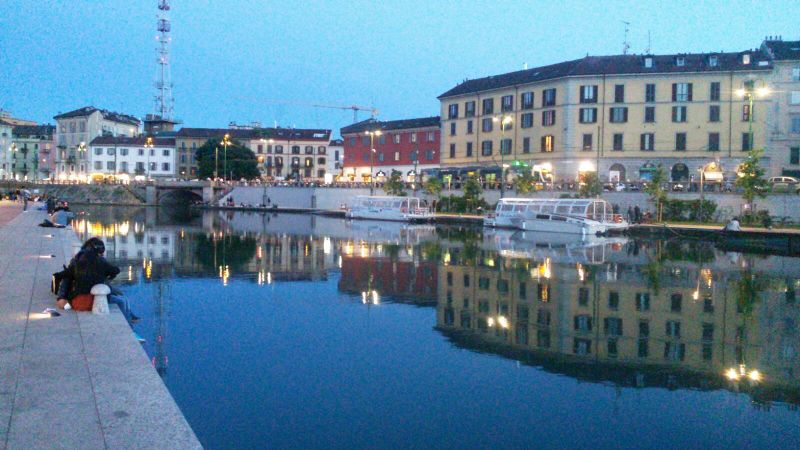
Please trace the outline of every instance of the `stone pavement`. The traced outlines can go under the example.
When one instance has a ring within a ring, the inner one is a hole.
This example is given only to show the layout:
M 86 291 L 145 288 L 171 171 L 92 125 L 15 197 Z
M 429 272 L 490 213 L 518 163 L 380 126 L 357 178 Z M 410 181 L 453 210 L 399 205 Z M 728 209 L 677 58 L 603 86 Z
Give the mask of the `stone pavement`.
M 4 225 L 12 220 L 19 214 L 22 212 L 22 204 L 18 203 L 8 200 L 0 200 L 0 227 L 4 226 Z
M 42 228 L 35 226 L 45 218 L 44 212 L 34 210 L 15 217 L 0 227 L 0 449 L 52 448 L 200 448 L 199 442 L 117 308 L 108 317 L 62 310 L 60 317 L 44 316 L 41 311 L 54 305 L 54 298 L 49 289 L 51 275 L 75 253 L 80 244 L 72 229 Z M 21 209 L 19 205 L 2 202 L 0 206 L 0 217 L 11 217 L 8 208 Z

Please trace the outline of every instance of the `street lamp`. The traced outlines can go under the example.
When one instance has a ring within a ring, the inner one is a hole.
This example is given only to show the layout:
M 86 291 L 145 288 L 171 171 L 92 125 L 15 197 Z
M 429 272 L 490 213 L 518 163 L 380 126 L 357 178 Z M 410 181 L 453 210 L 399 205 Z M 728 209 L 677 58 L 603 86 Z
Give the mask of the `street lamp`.
M 421 183 L 421 179 L 420 175 L 417 170 L 419 161 L 419 150 L 415 148 L 414 157 L 414 180 L 413 189 L 415 196 L 418 189 L 419 184 Z M 431 156 L 435 155 L 435 151 L 432 151 Z
M 82 161 L 84 161 L 79 164 L 79 171 L 83 171 L 85 166 L 83 165 L 85 162 L 85 158 L 86 146 L 85 142 L 81 141 L 79 145 L 78 150 L 79 154 L 79 158 L 78 159 Z
M 225 134 L 222 143 L 224 147 L 224 166 L 223 179 L 227 181 L 227 149 L 228 147 L 231 143 L 229 139 L 230 138 L 229 134 Z
M 10 151 L 12 152 L 12 160 L 13 158 L 12 167 L 13 167 L 12 172 L 12 179 L 16 180 L 17 179 L 16 162 L 16 155 L 18 151 L 18 149 L 16 143 L 12 143 L 10 147 Z
M 508 114 L 504 114 L 498 117 L 493 117 L 493 122 L 499 122 L 501 127 L 501 142 L 500 146 L 501 166 L 501 175 L 500 194 L 500 198 L 504 197 L 506 179 L 505 178 L 505 165 L 504 160 L 505 152 L 503 146 L 505 139 L 505 130 L 508 125 L 512 123 L 513 119 L 513 116 Z M 509 152 L 511 150 L 509 147 Z
M 147 153 L 147 172 L 146 170 L 147 178 L 146 176 L 148 182 L 150 179 L 150 155 L 154 146 L 153 139 L 152 137 L 148 137 L 144 145 L 145 148 Z
M 753 150 L 754 141 L 753 130 L 753 102 L 756 95 L 761 98 L 768 96 L 771 92 L 770 88 L 766 84 L 763 80 L 759 79 L 760 80 L 750 80 L 744 83 L 744 88 L 736 90 L 736 94 L 748 101 L 748 117 L 749 127 L 748 132 L 749 150 Z M 755 88 L 755 81 L 761 81 L 762 86 L 758 88 Z
M 374 155 L 376 152 L 374 145 L 374 137 L 382 134 L 381 130 L 374 130 L 372 131 L 367 131 L 365 134 L 370 136 L 370 195 L 373 195 L 374 189 L 375 180 L 374 173 Z

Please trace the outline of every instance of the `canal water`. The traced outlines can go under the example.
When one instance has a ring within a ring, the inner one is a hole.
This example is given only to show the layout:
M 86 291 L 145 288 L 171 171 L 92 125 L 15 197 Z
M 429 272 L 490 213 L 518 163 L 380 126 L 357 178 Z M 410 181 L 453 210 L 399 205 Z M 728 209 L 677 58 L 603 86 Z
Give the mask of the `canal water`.
M 794 448 L 800 440 L 800 259 L 718 251 L 713 245 L 694 240 L 641 241 L 622 238 L 582 242 L 570 237 L 455 227 L 368 222 L 304 215 L 178 211 L 152 208 L 88 209 L 73 222 L 80 237 L 103 236 L 109 259 L 123 269 L 117 282 L 142 320 L 134 329 L 147 340 L 143 347 L 204 446 L 208 448 L 579 448 L 596 447 L 677 448 L 716 447 Z

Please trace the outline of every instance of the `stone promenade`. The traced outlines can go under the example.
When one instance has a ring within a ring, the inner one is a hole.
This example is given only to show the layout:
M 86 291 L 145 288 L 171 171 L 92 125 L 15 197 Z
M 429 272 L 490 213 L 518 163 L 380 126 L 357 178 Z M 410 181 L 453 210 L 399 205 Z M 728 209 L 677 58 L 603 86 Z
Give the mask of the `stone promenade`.
M 112 448 L 199 448 L 201 445 L 117 308 L 107 317 L 64 310 L 59 318 L 41 314 L 45 308 L 54 306 L 54 297 L 49 290 L 51 274 L 68 261 L 80 245 L 72 229 L 41 228 L 36 226 L 46 217 L 32 202 L 27 213 L 19 213 L 22 205 L 0 200 L 0 449 L 63 448 L 77 449 Z

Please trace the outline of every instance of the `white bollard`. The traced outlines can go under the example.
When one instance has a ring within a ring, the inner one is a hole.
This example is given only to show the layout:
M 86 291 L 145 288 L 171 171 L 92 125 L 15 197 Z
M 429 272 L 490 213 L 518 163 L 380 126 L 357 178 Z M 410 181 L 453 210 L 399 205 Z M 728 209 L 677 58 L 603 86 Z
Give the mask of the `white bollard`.
M 108 297 L 107 297 L 111 292 L 110 287 L 104 284 L 97 284 L 91 288 L 91 293 L 94 297 L 92 312 L 94 314 L 109 314 Z

